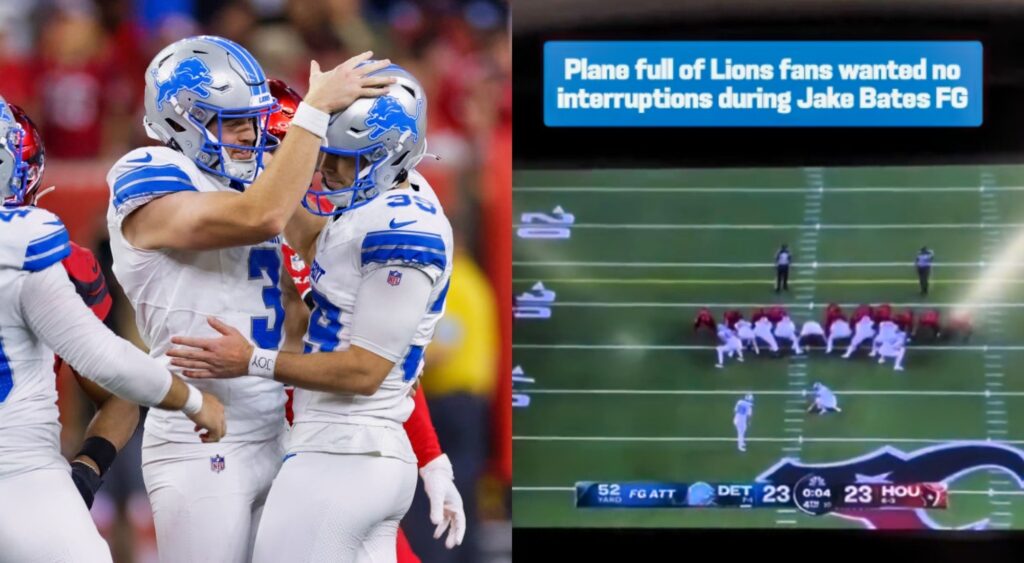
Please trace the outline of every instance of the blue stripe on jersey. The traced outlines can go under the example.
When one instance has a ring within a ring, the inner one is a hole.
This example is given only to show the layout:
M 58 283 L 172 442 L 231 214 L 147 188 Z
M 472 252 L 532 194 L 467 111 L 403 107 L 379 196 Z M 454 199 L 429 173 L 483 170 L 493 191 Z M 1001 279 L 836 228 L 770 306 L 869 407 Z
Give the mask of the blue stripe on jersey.
M 431 313 L 438 313 L 442 312 L 450 286 L 451 280 L 449 279 L 445 286 L 442 290 L 437 299 L 431 307 L 429 311 Z
M 362 244 L 362 265 L 374 262 L 387 263 L 393 261 L 397 261 L 417 263 L 427 266 L 435 266 L 442 270 L 446 267 L 447 261 L 444 241 L 439 235 L 431 233 L 400 231 L 396 232 L 388 231 L 378 231 L 367 233 Z
M 9 360 L 4 351 L 2 337 L 0 337 L 0 403 L 4 402 L 13 388 L 13 375 Z
M 389 247 L 385 247 L 368 252 L 363 252 L 361 256 L 362 262 L 364 266 L 370 263 L 388 263 L 399 261 L 407 264 L 411 263 L 426 266 L 434 266 L 443 271 L 446 266 L 446 255 L 433 252 L 407 248 Z
M 409 350 L 402 365 L 403 373 L 403 381 L 409 381 L 415 378 L 423 355 L 424 350 L 423 346 L 412 345 Z
M 25 260 L 22 269 L 26 271 L 35 272 L 46 268 L 53 264 L 62 260 L 70 254 L 70 243 L 68 233 L 62 224 L 58 230 L 50 234 L 31 241 L 26 250 Z
M 115 207 L 119 207 L 129 200 L 140 197 L 163 195 L 183 191 L 198 191 L 192 184 L 187 174 L 174 164 L 158 166 L 147 166 L 134 169 L 127 172 L 115 179 L 113 188 Z
M 396 246 L 419 247 L 445 252 L 445 244 L 440 235 L 415 231 L 376 231 L 367 233 L 362 244 L 362 250 L 365 252 L 379 246 Z
M 239 60 L 239 62 L 248 76 L 247 80 L 250 84 L 250 91 L 251 95 L 255 96 L 263 93 L 266 88 L 265 77 L 259 64 L 247 51 L 232 41 L 213 36 L 208 36 L 207 39 L 216 44 L 222 47 Z

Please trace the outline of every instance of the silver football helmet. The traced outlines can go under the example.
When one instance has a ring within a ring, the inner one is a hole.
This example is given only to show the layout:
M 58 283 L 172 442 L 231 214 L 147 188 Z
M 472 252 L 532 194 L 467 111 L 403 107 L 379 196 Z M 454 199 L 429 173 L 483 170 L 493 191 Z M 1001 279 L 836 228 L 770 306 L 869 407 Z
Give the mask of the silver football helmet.
M 247 50 L 232 41 L 217 36 L 196 36 L 180 40 L 164 48 L 152 61 L 146 71 L 145 108 L 144 124 L 149 136 L 179 150 L 206 172 L 245 184 L 253 182 L 263 165 L 263 154 L 280 142 L 267 132 L 267 123 L 271 114 L 279 109 L 271 94 L 262 68 Z M 227 144 L 222 139 L 224 121 L 238 118 L 253 119 L 256 131 L 255 146 Z M 251 156 L 243 160 L 233 160 L 227 149 L 251 150 Z
M 25 192 L 27 164 L 22 160 L 22 142 L 24 131 L 16 120 L 9 106 L 2 96 L 0 96 L 0 201 L 5 205 L 9 203 L 17 205 L 21 203 Z
M 405 180 L 408 174 L 426 154 L 427 102 L 423 87 L 413 75 L 397 65 L 392 64 L 372 75 L 397 78 L 386 94 L 379 97 L 360 98 L 345 110 L 331 115 L 327 132 L 326 146 L 320 148 L 324 153 L 355 159 L 355 178 L 352 186 L 333 186 L 324 178 L 321 190 L 310 190 L 303 204 L 311 212 L 318 215 L 337 215 L 364 205 L 383 192 Z M 331 205 L 324 205 L 324 199 Z

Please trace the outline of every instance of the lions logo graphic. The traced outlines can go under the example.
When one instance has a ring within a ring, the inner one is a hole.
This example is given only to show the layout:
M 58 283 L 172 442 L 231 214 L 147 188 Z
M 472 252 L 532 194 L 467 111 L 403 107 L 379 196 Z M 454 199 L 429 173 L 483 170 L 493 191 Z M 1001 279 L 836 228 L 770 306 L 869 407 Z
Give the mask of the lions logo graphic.
M 202 60 L 196 57 L 181 60 L 176 66 L 168 79 L 162 83 L 158 81 L 157 110 L 162 109 L 163 104 L 170 101 L 182 90 L 187 90 L 202 98 L 208 98 L 210 93 L 206 86 L 212 84 L 213 80 L 208 67 Z
M 400 137 L 406 133 L 410 134 L 415 142 L 419 134 L 417 124 L 417 120 L 422 110 L 423 100 L 418 100 L 416 115 L 409 115 L 398 101 L 393 96 L 382 96 L 377 98 L 370 110 L 364 123 L 368 126 L 374 128 L 369 135 L 369 140 L 376 140 L 383 137 L 386 145 L 390 147 L 397 143 Z
M 1018 486 L 1024 488 L 1024 451 L 1007 445 L 994 442 L 953 442 L 920 449 L 908 453 L 888 445 L 863 456 L 835 463 L 803 464 L 792 458 L 785 458 L 758 476 L 757 482 L 795 483 L 808 474 L 820 475 L 831 483 L 886 483 L 901 484 L 933 482 L 950 484 L 958 478 L 983 469 L 997 470 L 1015 479 Z M 922 509 L 908 510 L 870 509 L 866 510 L 839 510 L 834 515 L 859 522 L 869 529 L 891 529 L 912 530 L 945 529 L 937 523 Z M 957 529 L 979 530 L 986 529 L 989 523 L 987 518 L 958 527 Z

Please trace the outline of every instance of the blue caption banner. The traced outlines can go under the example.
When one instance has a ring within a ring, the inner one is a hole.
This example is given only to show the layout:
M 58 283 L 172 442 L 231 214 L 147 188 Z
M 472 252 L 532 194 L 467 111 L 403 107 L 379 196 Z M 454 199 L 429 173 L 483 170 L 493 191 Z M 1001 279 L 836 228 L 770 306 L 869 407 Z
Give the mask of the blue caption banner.
M 978 41 L 739 41 L 715 42 L 554 41 L 544 44 L 544 119 L 549 127 L 709 127 L 819 127 L 823 126 L 890 127 L 978 127 L 983 120 L 983 47 Z

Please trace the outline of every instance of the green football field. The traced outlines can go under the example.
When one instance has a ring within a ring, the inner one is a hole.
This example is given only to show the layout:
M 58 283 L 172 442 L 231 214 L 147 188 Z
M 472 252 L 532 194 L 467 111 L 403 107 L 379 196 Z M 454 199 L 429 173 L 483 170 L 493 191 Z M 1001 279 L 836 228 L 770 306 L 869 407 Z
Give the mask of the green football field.
M 808 464 L 840 463 L 889 445 L 907 453 L 958 441 L 990 441 L 1024 449 L 1024 381 L 1018 368 L 1024 364 L 1024 240 L 1024 166 L 945 166 L 788 169 L 517 171 L 514 178 L 514 288 L 522 317 L 514 323 L 514 364 L 523 370 L 514 392 L 530 405 L 514 409 L 514 525 L 528 527 L 865 527 L 862 523 L 834 516 L 813 517 L 791 509 L 576 509 L 574 484 L 579 481 L 749 482 L 786 457 Z M 820 322 L 827 302 L 839 302 L 848 315 L 858 303 L 891 303 L 895 309 L 937 309 L 946 317 L 955 309 L 970 307 L 977 330 L 969 342 L 914 340 L 908 348 L 904 373 L 874 363 L 864 350 L 848 361 L 815 348 L 808 356 L 772 358 L 765 353 L 715 369 L 714 335 L 693 333 L 692 322 L 699 306 L 708 305 L 718 319 L 726 308 L 739 308 L 748 319 L 753 306 L 785 303 L 798 325 L 812 317 Z M 940 526 L 961 526 L 988 518 L 988 529 L 1024 528 L 1024 491 L 1015 476 L 1000 470 L 980 467 L 949 481 L 949 510 L 927 513 Z M 745 453 L 737 450 L 732 418 L 733 404 L 747 391 L 756 397 Z M 843 413 L 825 416 L 805 414 L 813 381 L 821 381 L 837 393 Z M 912 260 L 923 244 L 936 251 L 930 295 L 921 297 Z M 773 256 L 782 242 L 794 253 L 789 293 L 775 294 Z

